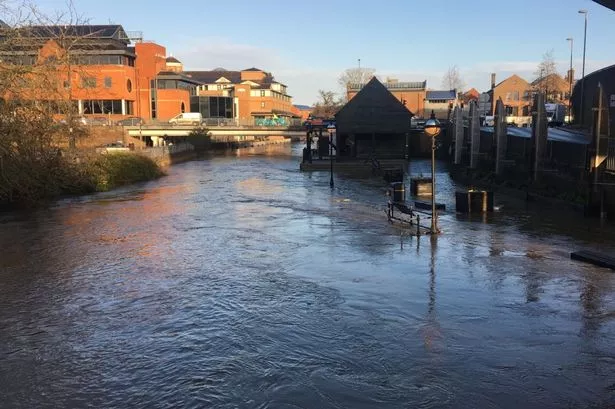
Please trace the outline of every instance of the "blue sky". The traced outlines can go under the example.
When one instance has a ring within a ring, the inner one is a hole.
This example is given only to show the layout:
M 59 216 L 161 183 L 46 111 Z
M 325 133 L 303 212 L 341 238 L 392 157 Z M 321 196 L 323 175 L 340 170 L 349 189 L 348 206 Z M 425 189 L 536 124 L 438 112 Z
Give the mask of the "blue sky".
M 589 9 L 586 73 L 615 63 L 615 46 L 613 42 L 615 13 L 589 0 L 519 0 L 512 2 L 477 0 L 383 0 L 379 2 L 364 0 L 312 0 L 308 2 L 265 0 L 249 3 L 243 0 L 183 0 L 166 2 L 139 0 L 73 0 L 77 12 L 92 24 L 118 23 L 128 30 L 143 31 L 145 38 L 166 46 L 167 52 L 181 60 L 187 70 L 219 68 L 240 69 L 255 66 L 272 72 L 278 80 L 287 84 L 296 104 L 313 104 L 319 89 L 340 91 L 336 80 L 344 69 L 357 66 L 360 57 L 362 66 L 375 68 L 381 78 L 389 76 L 404 81 L 428 81 L 428 88 L 441 89 L 443 73 L 452 65 L 458 65 L 467 88 L 474 87 L 482 91 L 489 87 L 490 72 L 496 72 L 498 82 L 514 72 L 531 81 L 544 53 L 552 49 L 562 75 L 569 66 L 570 50 L 566 37 L 574 37 L 574 65 L 580 77 L 583 45 L 583 16 L 578 14 L 579 9 Z M 66 9 L 66 0 L 37 0 L 36 4 L 48 15 Z

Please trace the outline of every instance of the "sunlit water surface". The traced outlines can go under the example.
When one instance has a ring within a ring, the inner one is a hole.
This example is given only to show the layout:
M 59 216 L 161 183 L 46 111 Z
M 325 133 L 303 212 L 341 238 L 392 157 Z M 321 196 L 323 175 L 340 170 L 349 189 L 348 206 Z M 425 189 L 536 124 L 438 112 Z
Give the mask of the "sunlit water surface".
M 103 194 L 61 201 L 46 210 L 0 215 L 0 407 L 245 408 L 575 408 L 615 406 L 615 273 L 569 260 L 569 251 L 593 247 L 608 251 L 615 248 L 610 226 L 603 227 L 556 208 L 530 208 L 509 198 L 495 198 L 500 211 L 486 217 L 454 215 L 453 186 L 443 166 L 438 175 L 438 200 L 448 206 L 440 221 L 444 233 L 434 241 L 425 236 L 417 238 L 386 222 L 382 180 L 357 180 L 337 175 L 335 190 L 330 191 L 328 173 L 299 173 L 299 146 L 213 158 L 174 166 L 164 179 Z M 429 174 L 429 162 L 416 161 L 409 166 L 413 175 Z

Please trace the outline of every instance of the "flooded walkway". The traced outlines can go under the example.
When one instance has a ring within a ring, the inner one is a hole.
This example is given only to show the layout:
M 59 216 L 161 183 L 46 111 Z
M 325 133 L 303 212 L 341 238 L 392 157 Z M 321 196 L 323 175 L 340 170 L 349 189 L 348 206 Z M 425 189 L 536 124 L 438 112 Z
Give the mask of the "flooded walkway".
M 569 260 L 569 252 L 581 248 L 614 249 L 613 229 L 578 219 L 560 209 L 533 207 L 506 198 L 495 198 L 502 210 L 485 218 L 458 216 L 449 211 L 439 218 L 444 233 L 436 239 L 411 237 L 386 222 L 384 186 L 380 180 L 362 181 L 339 177 L 331 193 L 328 173 L 299 173 L 300 147 L 282 147 L 257 156 L 249 153 L 181 164 L 171 168 L 168 178 L 95 196 L 66 200 L 31 214 L 0 214 L 0 362 L 0 407 L 265 408 L 582 408 L 615 406 L 615 273 Z M 443 170 L 438 176 L 438 200 L 453 210 L 454 186 Z M 429 162 L 412 163 L 412 174 L 429 173 Z

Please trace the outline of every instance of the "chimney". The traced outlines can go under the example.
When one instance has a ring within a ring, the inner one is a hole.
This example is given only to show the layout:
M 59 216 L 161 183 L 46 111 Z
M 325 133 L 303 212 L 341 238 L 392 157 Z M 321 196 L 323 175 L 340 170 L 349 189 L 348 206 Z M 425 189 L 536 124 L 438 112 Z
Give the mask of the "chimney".
M 491 76 L 491 89 L 494 89 L 496 85 L 496 73 L 492 73 Z

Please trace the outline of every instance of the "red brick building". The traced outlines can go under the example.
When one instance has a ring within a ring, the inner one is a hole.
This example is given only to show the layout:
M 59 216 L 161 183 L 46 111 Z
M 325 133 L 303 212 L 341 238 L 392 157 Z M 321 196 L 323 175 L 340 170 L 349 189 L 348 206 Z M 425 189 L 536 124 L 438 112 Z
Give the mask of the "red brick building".
M 383 84 L 405 107 L 417 117 L 425 117 L 425 102 L 427 90 L 427 86 L 426 81 L 418 82 L 401 82 L 396 79 L 388 78 Z M 349 84 L 347 87 L 347 99 L 350 101 L 362 89 L 365 84 Z

